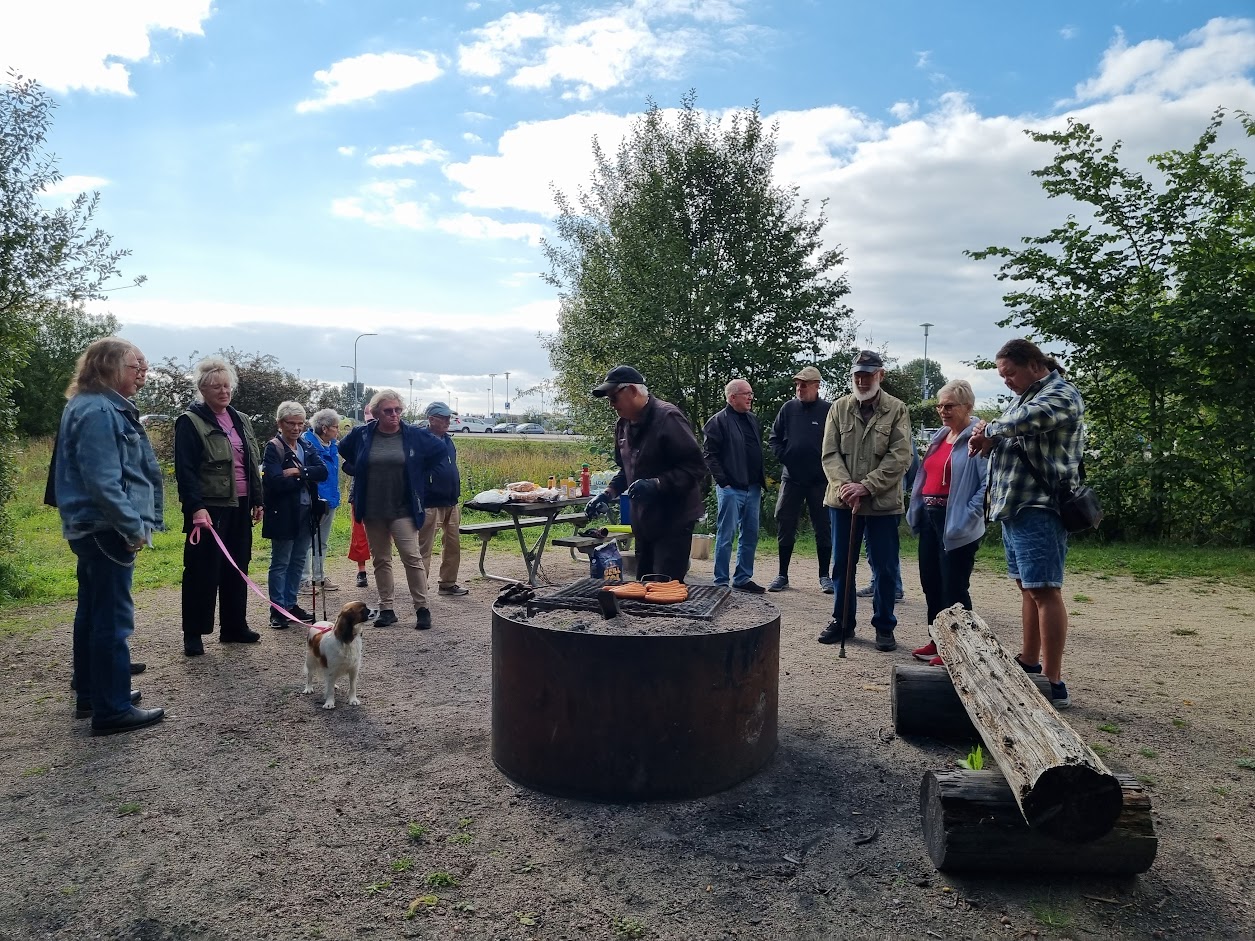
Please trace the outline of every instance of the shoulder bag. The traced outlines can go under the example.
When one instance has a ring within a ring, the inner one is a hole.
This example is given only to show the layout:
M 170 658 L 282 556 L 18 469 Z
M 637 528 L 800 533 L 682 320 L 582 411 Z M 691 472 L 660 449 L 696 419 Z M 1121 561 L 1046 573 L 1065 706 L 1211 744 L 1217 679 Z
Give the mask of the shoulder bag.
M 1054 487 L 1049 486 L 1041 473 L 1028 457 L 1025 450 L 1017 439 L 1015 448 L 1021 460 L 1044 491 L 1051 495 L 1067 533 L 1074 534 L 1098 528 L 1105 514 L 1095 492 L 1083 483 L 1085 475 L 1083 459 L 1080 465 L 1080 485 L 1073 489 L 1061 483 Z

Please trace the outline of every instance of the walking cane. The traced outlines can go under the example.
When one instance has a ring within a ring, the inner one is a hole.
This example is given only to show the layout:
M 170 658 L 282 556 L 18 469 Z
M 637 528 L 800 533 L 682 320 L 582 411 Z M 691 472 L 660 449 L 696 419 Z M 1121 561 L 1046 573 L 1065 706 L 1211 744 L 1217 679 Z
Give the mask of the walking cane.
M 858 509 L 858 502 L 851 505 L 850 535 L 848 542 L 842 606 L 840 649 L 838 655 L 841 660 L 846 658 L 845 640 L 848 632 L 846 622 L 849 612 L 850 593 L 853 589 L 855 562 L 855 552 L 857 544 L 856 533 L 856 520 Z
M 322 571 L 325 579 L 325 573 L 323 555 L 323 548 L 321 536 L 321 516 L 316 520 L 313 513 L 311 513 L 311 533 L 314 549 L 314 562 L 311 567 L 312 611 L 317 612 L 317 588 L 318 580 L 312 577 L 313 571 Z M 322 620 L 327 621 L 326 602 L 326 590 L 323 594 L 323 605 Z

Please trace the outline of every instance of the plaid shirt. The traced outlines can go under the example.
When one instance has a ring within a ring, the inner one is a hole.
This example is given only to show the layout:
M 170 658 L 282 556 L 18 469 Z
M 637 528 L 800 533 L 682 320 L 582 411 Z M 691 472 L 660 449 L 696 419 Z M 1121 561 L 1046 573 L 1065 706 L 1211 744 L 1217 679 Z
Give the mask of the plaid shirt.
M 1073 488 L 1079 484 L 1083 441 L 1083 403 L 1077 388 L 1052 371 L 1047 376 L 1031 385 L 1002 416 L 985 427 L 985 435 L 998 439 L 990 457 L 989 498 L 989 519 L 1008 519 L 1027 507 L 1055 508 L 1052 495 L 1042 489 L 1017 453 L 1020 447 L 1047 483 L 1065 483 Z

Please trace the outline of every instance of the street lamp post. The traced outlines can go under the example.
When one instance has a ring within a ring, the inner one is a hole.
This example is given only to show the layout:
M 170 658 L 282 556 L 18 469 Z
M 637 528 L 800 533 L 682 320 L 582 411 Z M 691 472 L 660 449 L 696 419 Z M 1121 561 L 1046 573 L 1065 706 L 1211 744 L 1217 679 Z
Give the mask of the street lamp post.
M 358 421 L 362 420 L 361 405 L 359 393 L 357 366 L 357 344 L 360 339 L 367 336 L 377 336 L 377 333 L 363 333 L 356 337 L 354 343 L 354 358 L 353 363 L 354 405 L 355 417 Z
M 505 403 L 504 408 L 508 414 L 510 411 L 509 376 L 510 374 L 507 370 L 504 374 L 505 380 Z
M 929 329 L 935 324 L 929 323 L 924 323 L 920 325 L 924 330 L 924 351 L 923 368 L 921 382 L 921 392 L 922 400 L 927 400 L 928 396 L 928 384 L 927 380 L 928 362 L 928 343 Z
M 495 385 L 495 379 L 496 373 L 490 373 L 490 417 L 495 417 L 495 401 L 494 397 Z

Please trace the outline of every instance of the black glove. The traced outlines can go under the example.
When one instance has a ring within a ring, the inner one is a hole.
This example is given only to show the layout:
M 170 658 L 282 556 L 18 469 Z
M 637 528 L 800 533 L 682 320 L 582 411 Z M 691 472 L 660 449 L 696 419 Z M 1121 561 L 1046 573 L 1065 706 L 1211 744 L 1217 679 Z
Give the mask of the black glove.
M 632 499 L 648 499 L 652 498 L 658 494 L 659 488 L 658 480 L 654 478 L 645 478 L 637 480 L 630 485 L 625 492 L 627 496 Z
M 605 491 L 592 499 L 585 507 L 585 514 L 587 519 L 591 520 L 605 513 L 612 498 L 609 491 Z

